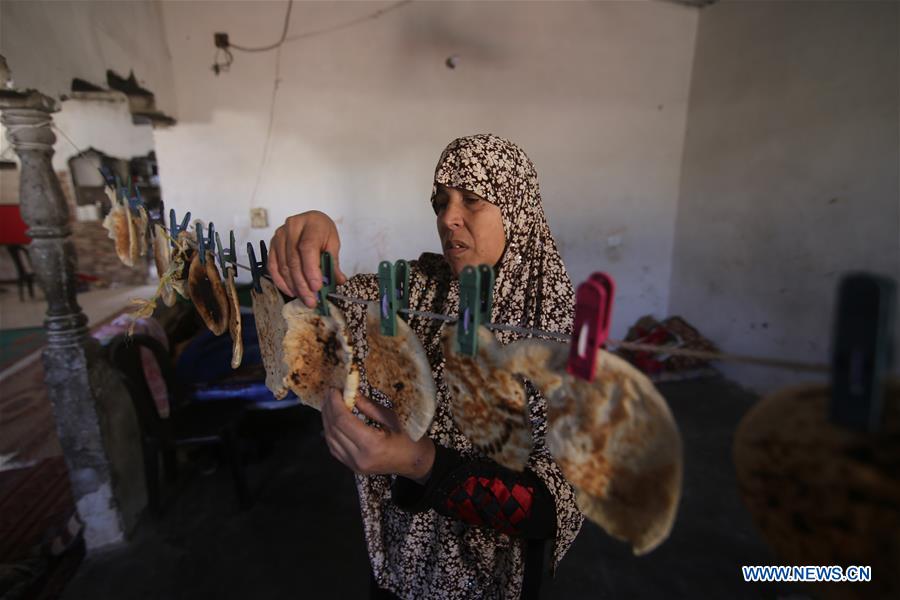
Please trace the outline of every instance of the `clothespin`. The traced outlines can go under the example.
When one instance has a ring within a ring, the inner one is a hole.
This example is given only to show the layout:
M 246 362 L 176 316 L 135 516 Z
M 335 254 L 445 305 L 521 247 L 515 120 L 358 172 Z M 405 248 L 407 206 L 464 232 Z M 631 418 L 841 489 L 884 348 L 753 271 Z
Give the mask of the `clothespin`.
M 490 322 L 490 311 L 492 304 L 493 272 L 489 266 L 483 264 L 477 268 L 466 266 L 460 274 L 460 288 L 459 292 L 460 300 L 457 327 L 458 353 L 469 356 L 475 356 L 477 351 L 478 326 Z M 491 271 L 489 275 L 485 273 L 485 269 Z M 482 280 L 483 276 L 490 281 Z
M 259 293 L 261 293 L 260 278 L 268 274 L 267 265 L 267 249 L 264 241 L 260 241 L 260 251 L 262 260 L 259 262 L 256 261 L 256 254 L 251 242 L 247 242 L 247 248 L 252 279 L 254 289 Z
M 410 277 L 409 266 L 407 260 L 399 260 L 394 264 L 395 274 L 395 283 L 397 306 L 397 311 L 409 309 Z M 397 312 L 401 319 L 407 320 L 408 314 Z
M 479 301 L 479 308 L 480 318 L 482 323 L 489 323 L 490 321 L 492 306 L 492 299 L 494 280 L 494 272 L 493 268 L 485 264 L 481 264 L 478 268 L 480 278 Z
M 597 352 L 608 338 L 615 287 L 614 280 L 606 274 L 598 272 L 591 275 L 589 279 L 577 287 L 575 315 L 571 347 L 567 367 L 567 372 L 581 379 L 592 381 L 595 374 Z
M 200 265 L 206 265 L 206 247 L 211 245 L 209 238 L 204 239 L 203 234 L 203 225 L 198 221 L 194 225 L 197 229 L 197 250 L 200 254 Z M 212 223 L 210 223 L 210 228 L 212 228 Z
M 170 209 L 170 227 L 169 232 L 171 239 L 171 244 L 174 249 L 178 237 L 181 232 L 186 231 L 191 217 L 191 212 L 187 211 L 179 226 L 179 224 L 176 218 L 176 214 L 174 209 Z
M 395 336 L 397 331 L 397 315 L 398 305 L 396 271 L 396 266 L 388 261 L 382 261 L 379 265 L 378 273 L 380 306 L 380 331 L 383 336 Z
M 321 252 L 320 262 L 323 284 L 318 293 L 318 303 L 317 310 L 320 315 L 329 316 L 329 309 L 326 301 L 329 294 L 334 292 L 336 285 L 333 269 L 332 257 L 329 252 Z
M 229 248 L 223 248 L 220 237 L 218 232 L 215 232 L 215 240 L 220 264 L 224 272 L 231 267 L 235 274 L 237 273 L 237 258 L 235 246 L 235 238 L 233 230 L 231 230 L 229 235 L 230 239 L 230 244 Z
M 874 432 L 882 426 L 885 398 L 885 378 L 893 362 L 894 341 L 893 337 L 897 305 L 897 284 L 892 279 L 865 273 L 852 273 L 845 276 L 839 285 L 837 307 L 833 333 L 830 416 L 833 423 L 852 429 Z
M 111 170 L 106 165 L 101 165 L 98 169 L 103 179 L 106 186 L 115 188 L 117 184 L 116 178 Z

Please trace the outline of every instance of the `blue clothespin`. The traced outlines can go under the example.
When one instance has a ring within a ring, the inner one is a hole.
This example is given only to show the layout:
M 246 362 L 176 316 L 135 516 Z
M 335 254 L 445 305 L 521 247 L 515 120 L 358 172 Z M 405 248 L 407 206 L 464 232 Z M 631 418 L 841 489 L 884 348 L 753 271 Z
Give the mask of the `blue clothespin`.
M 396 266 L 388 261 L 382 261 L 379 265 L 378 273 L 380 306 L 380 331 L 382 335 L 392 337 L 396 335 L 397 329 L 397 322 L 396 324 L 398 305 L 396 274 Z
M 894 342 L 893 337 L 897 305 L 897 283 L 891 279 L 866 273 L 852 273 L 845 276 L 839 285 L 837 307 L 833 333 L 830 416 L 833 423 L 852 429 L 875 432 L 882 426 L 886 390 L 885 379 L 894 359 Z
M 106 186 L 114 188 L 117 186 L 117 182 L 116 178 L 111 170 L 105 165 L 101 165 L 98 169 L 103 179 Z
M 336 285 L 333 269 L 333 263 L 330 253 L 326 251 L 321 253 L 320 262 L 323 284 L 318 293 L 318 301 L 317 310 L 320 315 L 329 316 L 330 314 L 326 300 L 329 294 L 334 292 Z
M 174 249 L 178 237 L 181 232 L 186 231 L 191 217 L 191 212 L 189 211 L 186 213 L 180 224 L 178 222 L 176 218 L 176 214 L 174 209 L 170 209 L 170 227 L 169 232 L 171 239 L 171 244 Z
M 215 238 L 218 256 L 220 264 L 224 272 L 229 268 L 233 269 L 234 273 L 237 274 L 237 258 L 235 246 L 235 238 L 233 230 L 231 230 L 229 235 L 230 239 L 230 244 L 229 248 L 223 248 L 220 237 L 218 232 L 215 232 Z
M 197 237 L 197 250 L 199 254 L 201 264 L 206 264 L 206 250 L 215 251 L 214 236 L 215 232 L 214 225 L 211 221 L 208 227 L 208 234 L 204 237 L 202 223 L 198 222 L 195 224 Z
M 468 356 L 475 356 L 477 352 L 478 326 L 490 322 L 490 310 L 492 305 L 493 271 L 488 265 L 480 265 L 477 269 L 470 266 L 465 267 L 460 275 L 460 288 L 459 292 L 460 300 L 457 328 L 458 353 Z M 483 276 L 490 281 L 482 281 Z
M 260 241 L 260 251 L 262 260 L 257 263 L 255 251 L 251 242 L 247 242 L 247 248 L 253 286 L 257 293 L 261 293 L 260 278 L 268 274 L 267 266 L 267 249 L 264 241 Z

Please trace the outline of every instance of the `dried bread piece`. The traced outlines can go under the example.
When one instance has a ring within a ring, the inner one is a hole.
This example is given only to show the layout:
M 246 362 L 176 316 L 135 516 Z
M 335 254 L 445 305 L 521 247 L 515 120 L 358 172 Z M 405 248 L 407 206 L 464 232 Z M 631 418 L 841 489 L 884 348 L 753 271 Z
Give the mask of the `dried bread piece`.
M 358 372 L 353 368 L 352 361 L 353 351 L 346 334 L 347 325 L 341 312 L 328 302 L 330 316 L 324 316 L 306 306 L 301 300 L 294 300 L 284 305 L 282 313 L 288 329 L 283 340 L 284 359 L 287 366 L 287 374 L 283 377 L 284 384 L 292 390 L 304 404 L 320 410 L 333 388 L 343 390 L 344 402 L 348 409 L 354 406 L 359 383 Z
M 872 567 L 872 581 L 864 583 L 817 584 L 815 592 L 823 598 L 900 598 L 900 380 L 895 378 L 887 381 L 883 427 L 876 433 L 856 432 L 831 423 L 829 417 L 830 388 L 823 384 L 798 385 L 779 390 L 761 399 L 742 419 L 735 433 L 734 458 L 740 493 L 759 530 L 784 563 L 794 565 L 867 565 Z
M 283 341 L 287 331 L 287 327 L 282 311 L 285 304 L 280 292 L 268 278 L 259 278 L 260 292 L 253 288 L 251 290 L 252 308 L 255 320 L 261 355 L 266 374 L 266 386 L 273 394 L 276 399 L 282 399 L 288 394 L 288 388 L 284 383 L 287 367 L 284 358 Z
M 173 277 L 171 282 L 173 290 L 184 299 L 190 300 L 190 296 L 188 288 L 189 267 L 192 263 L 195 254 L 196 236 L 193 232 L 183 231 L 178 234 L 175 247 L 172 254 L 172 260 L 181 264 L 181 268 Z
M 180 278 L 180 268 L 184 268 L 182 263 L 176 273 L 172 258 L 172 248 L 165 228 L 158 223 L 154 225 L 153 248 L 154 259 L 158 275 L 161 279 L 160 286 L 160 296 L 165 305 L 170 307 L 174 305 L 176 301 L 176 295 L 171 281 L 176 278 Z
M 143 206 L 138 206 L 137 217 L 132 215 L 130 233 L 130 247 L 132 263 L 138 265 L 140 257 L 146 256 L 147 246 L 148 224 L 148 216 L 146 211 Z
M 598 352 L 595 379 L 589 383 L 566 373 L 569 349 L 566 345 L 528 338 L 506 346 L 504 366 L 509 371 L 523 375 L 537 386 L 547 400 L 549 425 L 547 440 L 551 453 L 569 482 L 578 489 L 577 502 L 584 514 L 611 535 L 630 543 L 635 554 L 640 555 L 652 550 L 668 537 L 674 522 L 681 491 L 683 465 L 681 437 L 666 402 L 647 378 L 623 359 L 602 350 Z
M 226 273 L 225 288 L 229 303 L 229 330 L 233 345 L 231 364 L 232 369 L 236 369 L 241 365 L 243 354 L 242 331 L 242 324 L 239 299 L 235 283 L 235 274 L 233 268 L 226 268 Z
M 114 240 L 116 253 L 122 263 L 130 267 L 135 266 L 131 249 L 132 237 L 131 232 L 133 225 L 130 210 L 120 202 L 115 191 L 107 187 L 106 193 L 111 205 L 111 209 L 104 219 L 103 226 L 108 232 L 109 239 Z
M 471 357 L 457 353 L 457 327 L 447 327 L 443 335 L 444 379 L 450 390 L 450 407 L 453 418 L 460 430 L 478 450 L 505 467 L 519 471 L 524 469 L 533 448 L 532 431 L 524 385 L 521 377 L 506 369 L 503 364 L 506 359 L 505 347 L 500 345 L 490 331 L 480 326 L 478 332 L 477 356 Z
M 205 261 L 201 262 L 199 253 L 195 253 L 190 266 L 188 288 L 191 300 L 207 327 L 217 336 L 228 330 L 230 311 L 229 302 L 226 291 L 216 266 L 213 252 L 207 251 Z
M 397 416 L 405 432 L 414 440 L 418 440 L 429 430 L 436 410 L 436 388 L 427 354 L 416 335 L 403 319 L 397 318 L 397 331 L 395 336 L 383 336 L 380 330 L 380 316 L 378 306 L 370 305 L 367 315 L 367 340 L 368 350 L 365 362 L 368 381 L 391 401 L 391 407 Z

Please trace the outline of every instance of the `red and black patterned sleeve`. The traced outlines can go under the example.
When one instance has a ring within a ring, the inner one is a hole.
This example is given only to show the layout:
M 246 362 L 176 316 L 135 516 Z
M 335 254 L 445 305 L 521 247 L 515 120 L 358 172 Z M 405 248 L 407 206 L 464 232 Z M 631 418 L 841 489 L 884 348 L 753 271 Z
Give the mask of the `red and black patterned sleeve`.
M 438 513 L 476 526 L 487 527 L 509 535 L 531 539 L 549 539 L 555 536 L 557 519 L 554 499 L 540 478 L 528 469 L 520 473 L 505 468 L 491 461 L 466 459 L 457 451 L 435 444 L 436 452 L 434 465 L 428 481 L 424 486 L 398 475 L 392 487 L 393 501 L 402 509 L 413 513 L 433 509 Z

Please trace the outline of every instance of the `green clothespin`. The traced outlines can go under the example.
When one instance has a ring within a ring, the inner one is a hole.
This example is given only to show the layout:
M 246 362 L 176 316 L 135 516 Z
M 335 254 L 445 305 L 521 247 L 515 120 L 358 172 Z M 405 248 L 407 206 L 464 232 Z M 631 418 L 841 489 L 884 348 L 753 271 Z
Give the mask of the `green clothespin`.
M 409 263 L 404 260 L 398 260 L 395 264 L 395 273 L 397 310 L 405 310 L 409 309 L 410 277 Z M 405 313 L 402 314 L 398 313 L 404 321 L 408 320 L 408 315 Z
M 396 324 L 398 304 L 396 279 L 396 266 L 388 261 L 382 261 L 379 265 L 378 273 L 379 291 L 380 333 L 385 336 L 395 336 L 397 331 L 397 322 Z
M 480 292 L 479 297 L 480 301 L 479 305 L 480 321 L 483 324 L 490 323 L 492 306 L 492 298 L 494 282 L 494 272 L 493 268 L 485 264 L 478 266 L 478 270 L 480 277 Z
M 477 269 L 470 266 L 464 268 L 460 275 L 460 300 L 457 337 L 458 341 L 458 350 L 462 355 L 475 356 L 477 351 L 478 326 L 490 323 L 494 277 L 493 269 L 488 265 L 482 264 Z
M 333 272 L 333 263 L 330 253 L 326 251 L 321 253 L 320 263 L 322 275 L 323 284 L 318 293 L 319 300 L 317 310 L 320 315 L 329 316 L 330 314 L 326 300 L 329 294 L 334 292 L 336 286 L 335 278 Z

